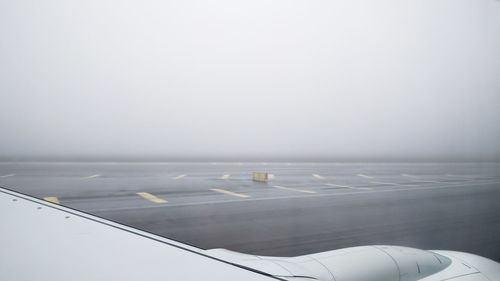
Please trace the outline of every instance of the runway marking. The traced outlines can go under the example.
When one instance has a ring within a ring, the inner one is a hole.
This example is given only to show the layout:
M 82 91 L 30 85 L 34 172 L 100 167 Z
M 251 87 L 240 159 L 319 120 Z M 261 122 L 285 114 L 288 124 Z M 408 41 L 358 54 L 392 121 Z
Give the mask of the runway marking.
M 93 175 L 86 177 L 83 178 L 87 179 L 94 178 L 102 176 L 100 174 L 96 174 L 94 175 Z
M 343 185 L 335 184 L 328 183 L 324 185 L 328 186 L 339 187 L 352 189 L 357 190 L 370 190 L 373 188 L 363 187 L 356 187 L 345 185 Z
M 43 199 L 46 201 L 52 202 L 53 203 L 58 204 L 60 203 L 58 198 L 56 197 L 44 197 Z
M 374 179 L 374 177 L 369 176 L 362 174 L 357 174 L 357 176 L 370 179 Z
M 223 179 L 228 179 L 230 176 L 230 174 L 225 174 L 220 178 Z
M 471 178 L 466 176 L 456 175 L 450 174 L 446 174 L 446 176 L 451 177 L 452 177 L 468 180 L 474 180 L 474 178 Z
M 420 177 L 416 176 L 407 174 L 401 174 L 401 176 L 412 178 L 417 179 Z
M 418 187 L 410 187 L 394 189 L 379 189 L 359 191 L 336 193 L 327 193 L 315 194 L 308 196 L 295 195 L 285 196 L 280 196 L 260 198 L 251 198 L 244 200 L 219 200 L 196 202 L 169 204 L 145 207 L 127 208 L 117 208 L 99 209 L 87 210 L 95 212 L 127 210 L 170 207 L 189 206 L 195 205 L 218 204 L 234 203 L 258 201 L 280 200 L 299 199 L 309 198 L 326 197 L 348 196 L 368 194 L 381 193 L 403 192 L 408 191 L 421 191 L 437 189 L 444 189 L 465 187 L 469 187 L 472 185 L 468 184 L 460 184 Z M 500 180 L 499 181 L 477 183 L 473 186 L 500 184 Z
M 409 186 L 407 185 L 397 183 L 385 182 L 371 181 L 371 183 L 378 184 L 388 185 L 401 186 Z
M 324 179 L 324 177 L 318 174 L 312 174 L 312 176 L 318 179 Z
M 442 183 L 444 182 L 429 180 L 422 180 L 418 179 L 420 180 L 411 180 L 414 182 L 431 183 Z
M 406 174 L 401 174 L 401 176 L 403 176 L 411 178 L 410 180 L 414 182 L 429 183 L 443 183 L 439 181 L 428 180 L 424 180 L 420 179 L 420 177 L 412 175 Z
M 317 193 L 313 191 L 299 189 L 287 187 L 281 186 L 280 186 L 277 185 L 272 187 L 276 188 L 286 190 L 298 192 L 308 193 L 310 194 Z
M 0 176 L 0 178 L 5 178 L 15 176 L 15 174 L 6 174 L 8 175 L 4 175 Z
M 167 201 L 157 197 L 149 193 L 145 192 L 138 192 L 135 194 L 137 194 L 142 197 L 155 203 L 167 203 Z
M 175 177 L 171 178 L 175 180 L 176 180 L 184 178 L 186 175 L 187 174 L 182 174 L 180 175 L 179 175 Z
M 268 174 L 268 179 L 275 179 L 275 175 L 273 174 Z
M 237 193 L 221 189 L 215 188 L 211 188 L 213 189 L 209 189 L 216 192 L 222 193 L 233 196 L 238 197 L 245 198 L 250 197 L 252 196 Z

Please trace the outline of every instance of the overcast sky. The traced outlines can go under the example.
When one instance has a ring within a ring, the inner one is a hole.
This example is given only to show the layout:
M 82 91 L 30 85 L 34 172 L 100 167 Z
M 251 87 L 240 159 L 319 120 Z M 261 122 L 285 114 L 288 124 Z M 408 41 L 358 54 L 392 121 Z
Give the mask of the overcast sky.
M 500 0 L 394 0 L 312 1 L 308 0 L 196 1 L 30 1 L 0 1 L 0 157 L 16 156 L 123 155 L 199 156 L 310 157 L 354 158 L 358 159 L 387 158 L 500 159 Z

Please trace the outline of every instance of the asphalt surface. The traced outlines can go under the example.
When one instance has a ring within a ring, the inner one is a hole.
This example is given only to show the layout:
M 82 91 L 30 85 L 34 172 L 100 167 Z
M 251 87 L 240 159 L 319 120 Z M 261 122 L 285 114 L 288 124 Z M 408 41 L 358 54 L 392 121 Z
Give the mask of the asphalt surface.
M 0 186 L 49 200 L 153 233 L 206 249 L 221 248 L 260 255 L 293 256 L 361 245 L 380 244 L 402 245 L 426 249 L 443 249 L 472 252 L 500 262 L 500 163 L 8 163 L 0 163 Z M 251 174 L 255 171 L 267 172 L 275 176 L 266 182 L 253 182 Z

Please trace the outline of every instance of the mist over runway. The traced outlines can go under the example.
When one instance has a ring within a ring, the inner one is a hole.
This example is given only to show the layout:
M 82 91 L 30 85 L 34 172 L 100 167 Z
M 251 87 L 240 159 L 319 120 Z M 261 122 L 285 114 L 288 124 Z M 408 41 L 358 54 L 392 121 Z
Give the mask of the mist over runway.
M 0 3 L 0 36 L 0 72 L 3 78 L 0 84 L 0 160 L 21 157 L 32 159 L 44 157 L 148 156 L 227 158 L 247 157 L 266 158 L 284 158 L 377 159 L 434 159 L 438 161 L 500 161 L 500 94 L 500 2 L 496 0 L 385 1 L 253 1 L 249 2 L 185 0 L 181 2 L 153 1 L 146 4 L 135 1 L 46 2 L 43 6 L 32 0 Z
M 96 215 L 156 234 L 206 249 L 225 248 L 246 253 L 279 256 L 293 256 L 359 245 L 378 244 L 402 245 L 426 249 L 445 249 L 470 252 L 500 261 L 500 163 L 242 163 L 72 163 L 48 162 L 44 163 L 4 162 L 0 164 L 0 186 L 8 188 Z M 268 182 L 252 182 L 253 171 L 268 172 Z

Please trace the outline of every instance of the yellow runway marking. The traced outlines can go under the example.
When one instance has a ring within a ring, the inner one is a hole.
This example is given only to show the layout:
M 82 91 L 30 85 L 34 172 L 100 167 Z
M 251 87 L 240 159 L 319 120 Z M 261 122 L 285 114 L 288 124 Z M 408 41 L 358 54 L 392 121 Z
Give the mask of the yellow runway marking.
M 155 203 L 167 203 L 167 201 L 159 198 L 149 193 L 145 192 L 139 192 L 135 194 L 137 194 L 142 197 Z
M 357 176 L 370 179 L 374 179 L 374 177 L 369 176 L 362 174 L 357 174 Z
M 215 188 L 211 188 L 213 189 L 209 189 L 216 192 L 222 193 L 233 196 L 238 197 L 245 198 L 250 197 L 252 196 L 237 193 L 221 189 Z
M 58 204 L 60 203 L 57 197 L 44 197 L 44 200 L 47 201 Z
M 407 186 L 407 185 L 395 183 L 387 182 L 381 182 L 375 181 L 371 181 L 371 183 L 378 184 L 388 185 L 401 186 Z
M 298 192 L 308 193 L 312 194 L 317 192 L 307 190 L 297 189 L 288 187 L 280 186 L 272 186 L 275 188 L 286 190 Z
M 268 174 L 268 179 L 275 179 L 275 175 L 273 174 Z
M 230 176 L 230 174 L 225 174 L 220 178 L 223 179 L 228 179 Z
M 328 183 L 324 185 L 327 185 L 325 186 L 339 187 L 352 189 L 359 190 L 369 190 L 372 188 L 364 187 L 356 187 L 345 185 L 332 184 Z
M 388 193 L 411 192 L 424 192 L 442 189 L 452 189 L 456 190 L 457 188 L 470 189 L 471 187 L 470 183 L 454 183 L 452 184 L 434 185 L 419 187 L 407 187 L 387 189 L 377 189 L 361 191 L 345 192 L 319 193 L 306 196 L 298 194 L 292 194 L 284 196 L 283 195 L 257 198 L 249 198 L 244 200 L 238 199 L 215 200 L 211 201 L 191 202 L 168 204 L 161 205 L 133 207 L 129 206 L 122 208 L 115 208 L 93 209 L 86 211 L 93 212 L 115 211 L 130 210 L 135 210 L 155 208 L 177 207 L 182 206 L 215 205 L 222 204 L 230 204 L 236 202 L 254 202 L 263 201 L 286 200 L 303 198 L 324 197 L 322 198 L 334 197 L 355 196 L 363 194 Z M 487 185 L 500 184 L 500 181 L 496 181 L 480 182 L 475 185 L 479 186 L 483 186 Z
M 181 179 L 185 177 L 186 175 L 187 174 L 183 174 L 179 175 L 173 178 L 175 180 Z
M 318 179 L 324 179 L 324 177 L 319 175 L 320 174 L 312 174 L 312 176 Z
M 97 174 L 93 175 L 87 177 L 83 177 L 89 179 L 91 178 L 95 178 L 101 176 L 100 174 Z
M 0 176 L 0 178 L 5 178 L 15 176 L 15 174 L 6 174 L 8 175 L 4 175 Z

